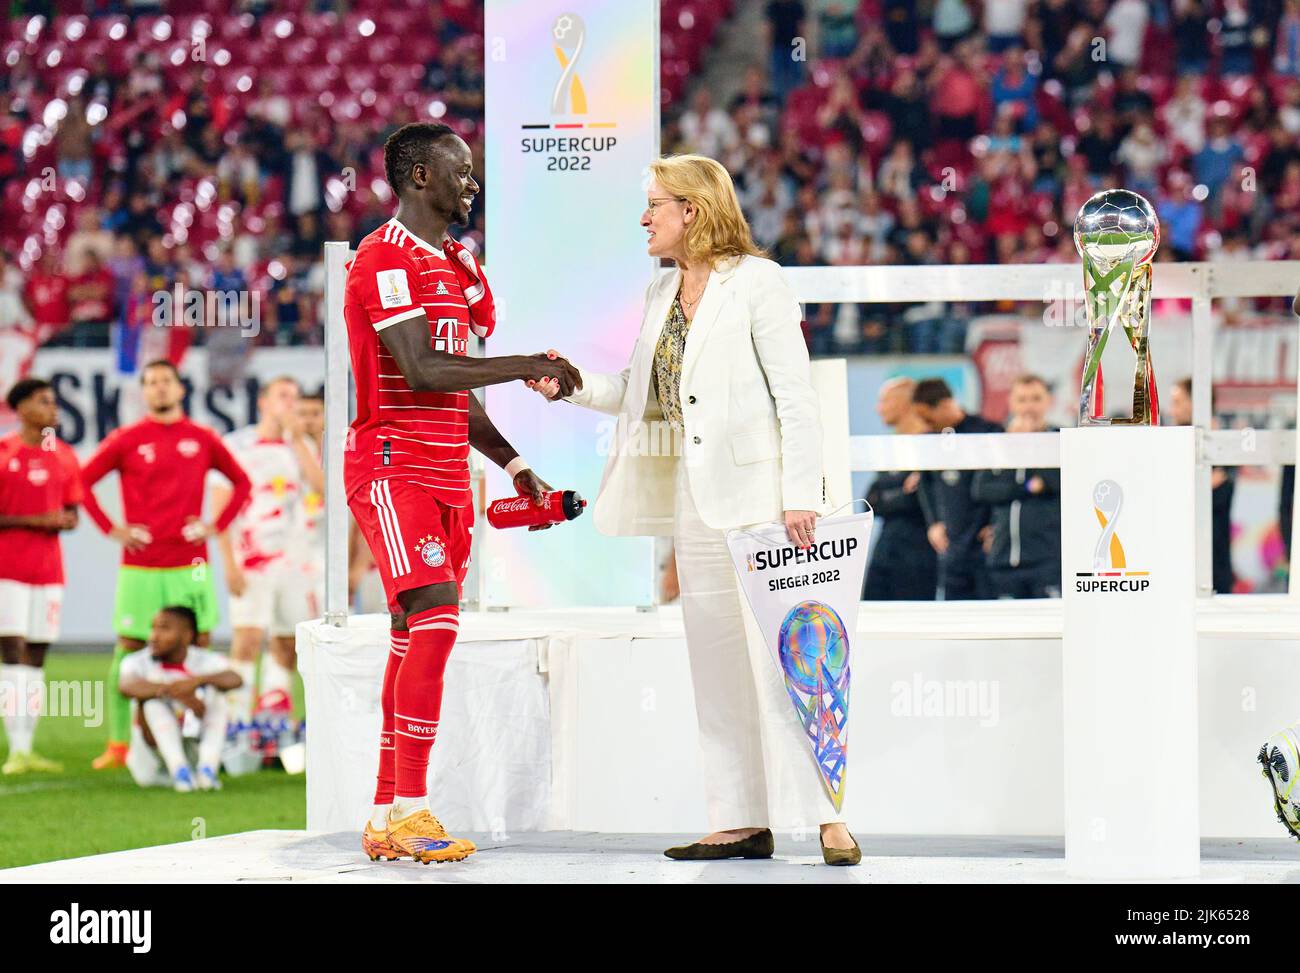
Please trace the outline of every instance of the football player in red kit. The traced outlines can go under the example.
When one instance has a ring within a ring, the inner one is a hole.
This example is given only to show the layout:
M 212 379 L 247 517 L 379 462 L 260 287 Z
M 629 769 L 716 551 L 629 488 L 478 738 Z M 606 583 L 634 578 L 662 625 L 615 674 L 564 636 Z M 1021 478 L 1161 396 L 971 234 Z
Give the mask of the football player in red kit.
M 581 385 L 577 370 L 562 358 L 545 355 L 482 358 L 467 356 L 469 333 L 486 339 L 496 322 L 491 292 L 474 257 L 446 234 L 451 223 L 465 224 L 479 187 L 473 176 L 471 149 L 446 125 L 421 123 L 402 126 L 384 143 L 386 177 L 399 201 L 396 216 L 362 240 L 347 273 L 344 307 L 357 400 L 344 469 L 348 504 L 379 568 L 391 616 L 391 646 L 383 681 L 379 770 L 373 812 L 363 831 L 362 848 L 372 860 L 409 857 L 422 862 L 460 860 L 475 850 L 471 841 L 451 837 L 429 810 L 426 785 L 429 754 L 437 733 L 445 665 L 457 635 L 460 592 L 469 556 L 473 513 L 468 464 L 470 445 L 508 472 L 520 494 L 541 499 L 551 488 L 537 477 L 493 425 L 470 389 L 517 380 L 551 379 L 568 391 Z
M 27 377 L 14 385 L 6 399 L 20 421 L 19 430 L 0 440 L 0 657 L 0 703 L 10 751 L 1 771 L 6 775 L 37 771 L 58 772 L 61 766 L 32 752 L 32 742 L 45 697 L 43 663 L 49 644 L 58 638 L 64 579 L 59 533 L 77 526 L 76 508 L 82 499 L 79 465 L 70 447 L 55 437 L 58 414 L 56 398 L 49 381 Z

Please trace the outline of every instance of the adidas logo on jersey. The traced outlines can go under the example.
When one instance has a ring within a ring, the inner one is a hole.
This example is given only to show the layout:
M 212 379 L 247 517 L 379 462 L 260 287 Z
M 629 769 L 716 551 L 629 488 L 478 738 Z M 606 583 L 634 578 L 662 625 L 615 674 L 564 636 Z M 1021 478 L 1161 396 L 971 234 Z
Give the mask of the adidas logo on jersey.
M 449 292 L 443 281 L 439 281 L 435 293 L 437 295 L 448 295 Z

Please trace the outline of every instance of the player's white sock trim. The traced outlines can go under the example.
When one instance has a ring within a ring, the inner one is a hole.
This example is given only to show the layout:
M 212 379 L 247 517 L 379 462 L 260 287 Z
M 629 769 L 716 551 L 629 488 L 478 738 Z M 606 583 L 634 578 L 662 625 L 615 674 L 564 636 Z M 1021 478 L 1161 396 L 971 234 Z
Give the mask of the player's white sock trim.
M 372 813 L 369 820 L 370 827 L 374 830 L 381 831 L 385 829 L 388 821 L 388 815 L 393 806 L 390 802 L 390 804 L 376 804 L 373 806 Z
M 22 725 L 21 723 L 23 751 L 28 753 L 32 751 L 35 732 L 40 716 L 43 715 L 46 703 L 46 693 L 45 676 L 42 668 L 33 666 L 18 666 L 24 671 L 25 683 L 23 695 Z
M 14 664 L 0 664 L 0 711 L 3 715 L 3 722 L 8 740 L 10 753 L 28 752 L 19 745 L 24 734 L 26 706 L 25 671 L 27 667 Z
M 241 677 L 242 685 L 228 692 L 227 699 L 230 719 L 248 721 L 252 718 L 256 687 L 256 663 L 252 661 L 231 659 L 229 663 L 231 669 Z
M 399 820 L 422 810 L 426 811 L 430 810 L 427 795 L 416 797 L 408 797 L 396 796 L 390 814 L 392 820 Z

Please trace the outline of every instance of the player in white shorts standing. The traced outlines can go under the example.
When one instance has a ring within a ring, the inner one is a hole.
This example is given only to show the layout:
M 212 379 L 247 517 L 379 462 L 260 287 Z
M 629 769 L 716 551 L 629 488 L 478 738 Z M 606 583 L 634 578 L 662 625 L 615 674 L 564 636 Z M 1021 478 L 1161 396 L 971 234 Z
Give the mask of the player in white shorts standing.
M 240 687 L 241 681 L 225 656 L 193 645 L 197 635 L 197 619 L 193 610 L 185 606 L 166 606 L 153 617 L 148 649 L 131 653 L 121 664 L 119 688 L 123 695 L 138 702 L 125 764 L 140 787 L 170 787 L 179 792 L 220 790 L 218 772 L 228 719 L 225 694 Z
M 308 489 L 324 494 L 324 478 L 318 456 L 302 429 L 297 410 L 300 393 L 296 380 L 283 375 L 266 384 L 257 397 L 259 421 L 229 434 L 222 440 L 249 476 L 253 487 L 247 505 L 220 539 L 232 627 L 231 666 L 242 678 L 244 685 L 230 696 L 231 719 L 245 720 L 261 708 L 291 709 L 292 674 L 296 664 L 292 634 L 296 620 L 295 535 L 299 528 L 299 504 Z M 214 473 L 212 492 L 214 509 L 225 503 L 227 487 L 220 476 Z M 283 637 L 270 639 L 270 650 L 263 660 L 260 695 L 257 691 L 256 667 L 264 641 L 278 634 Z
M 35 730 L 45 699 L 43 664 L 49 644 L 58 638 L 64 579 L 59 533 L 77 525 L 76 507 L 82 499 L 79 465 L 70 447 L 54 435 L 58 419 L 57 400 L 49 382 L 34 377 L 17 381 L 5 399 L 20 421 L 19 430 L 0 440 L 0 658 L 0 704 L 9 745 L 8 757 L 0 770 L 6 775 L 35 771 L 59 772 L 62 766 L 31 751 Z

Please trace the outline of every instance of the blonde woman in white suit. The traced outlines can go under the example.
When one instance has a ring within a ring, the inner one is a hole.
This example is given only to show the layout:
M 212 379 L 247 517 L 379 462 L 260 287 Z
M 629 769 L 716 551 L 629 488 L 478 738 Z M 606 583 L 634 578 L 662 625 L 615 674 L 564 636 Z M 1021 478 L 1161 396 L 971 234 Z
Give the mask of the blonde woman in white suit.
M 627 368 L 615 375 L 581 371 L 582 387 L 565 400 L 619 417 L 594 512 L 595 525 L 606 535 L 673 535 L 698 718 L 711 833 L 691 844 L 666 850 L 675 859 L 769 858 L 773 853 L 772 829 L 810 830 L 819 824 L 824 858 L 830 864 L 858 864 L 861 851 L 826 795 L 807 739 L 790 702 L 776 663 L 750 620 L 724 538 L 727 529 L 782 520 L 792 544 L 811 545 L 823 499 L 821 425 L 797 303 L 778 266 L 756 248 L 726 169 L 713 159 L 684 154 L 654 161 L 641 223 L 648 234 L 648 254 L 676 261 L 677 272 L 660 277 L 647 289 L 642 327 Z M 529 384 L 550 399 L 559 388 L 544 382 Z M 653 448 L 668 439 L 680 446 L 668 451 Z M 666 422 L 673 435 L 660 436 Z

